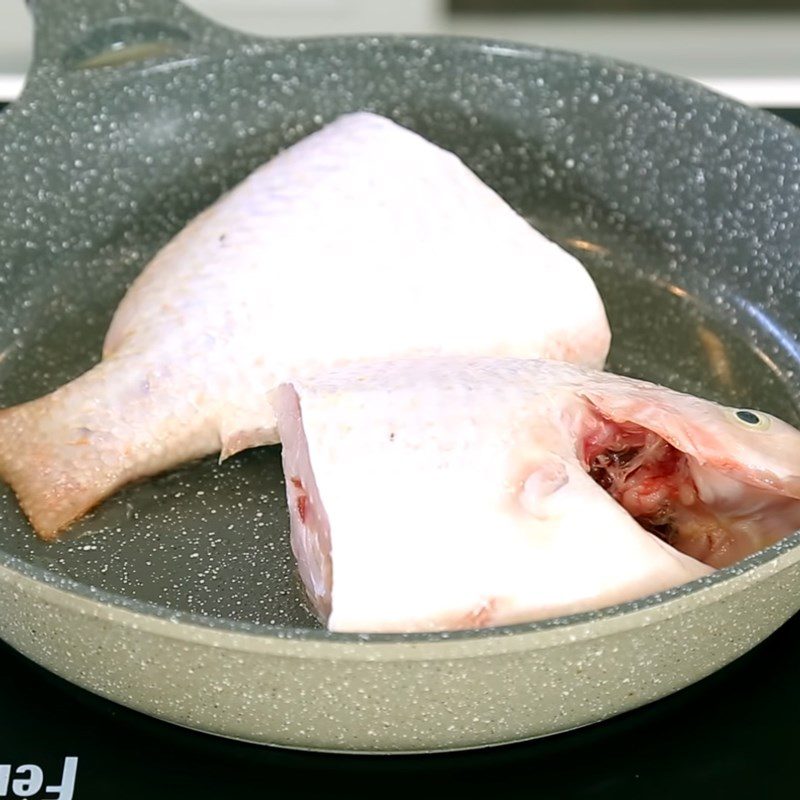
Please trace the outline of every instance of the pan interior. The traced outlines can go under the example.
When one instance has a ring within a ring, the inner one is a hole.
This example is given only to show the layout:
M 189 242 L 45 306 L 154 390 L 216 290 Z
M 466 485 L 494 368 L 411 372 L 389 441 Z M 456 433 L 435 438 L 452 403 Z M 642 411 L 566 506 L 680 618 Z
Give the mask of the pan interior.
M 387 114 L 454 149 L 537 227 L 575 254 L 589 268 L 605 301 L 615 337 L 608 367 L 728 404 L 760 408 L 798 425 L 798 383 L 780 336 L 781 324 L 766 311 L 756 322 L 744 312 L 748 297 L 724 280 L 731 253 L 700 255 L 681 233 L 692 229 L 691 208 L 674 207 L 668 226 L 645 201 L 643 213 L 626 213 L 632 182 L 600 172 L 603 141 L 609 141 L 621 116 L 593 112 L 595 92 L 619 82 L 612 72 L 543 60 L 532 62 L 525 84 L 533 94 L 518 113 L 508 115 L 508 99 L 474 85 L 471 109 L 444 85 L 436 66 L 452 56 L 434 51 L 420 68 L 428 76 L 422 102 L 389 87 L 345 91 L 330 86 L 323 99 L 299 85 L 283 106 L 260 104 L 276 64 L 264 70 L 264 54 L 242 55 L 234 76 L 224 61 L 202 68 L 230 87 L 241 86 L 235 124 L 217 116 L 219 108 L 186 77 L 186 85 L 150 77 L 151 93 L 161 91 L 159 102 L 114 94 L 83 106 L 84 122 L 65 105 L 64 118 L 96 147 L 83 155 L 91 168 L 117 177 L 116 195 L 88 207 L 102 220 L 48 217 L 49 237 L 11 248 L 0 289 L 4 323 L 0 345 L 0 405 L 12 405 L 53 389 L 91 366 L 97 359 L 110 317 L 126 286 L 156 250 L 197 211 L 276 150 L 345 110 L 367 107 Z M 237 620 L 296 627 L 319 627 L 304 598 L 290 552 L 279 447 L 245 452 L 219 466 L 213 457 L 127 488 L 108 500 L 54 545 L 36 540 L 7 487 L 0 487 L 0 547 L 10 554 L 87 585 L 173 609 Z M 697 145 L 689 128 L 681 142 L 647 144 L 653 162 Z M 75 149 L 56 139 L 52 157 L 63 160 L 73 182 L 86 173 L 87 163 L 75 167 Z M 745 268 L 759 256 L 743 238 L 735 255 Z M 127 153 L 110 146 L 121 124 L 130 126 Z M 570 110 L 561 97 L 586 97 L 586 105 Z M 485 55 L 473 52 L 474 69 L 485 69 Z M 705 203 L 725 204 L 724 196 L 707 196 Z M 509 70 L 494 57 L 494 75 Z M 565 120 L 561 127 L 542 124 L 547 118 Z M 706 170 L 714 168 L 714 154 L 707 154 Z M 109 185 L 101 175 L 93 189 Z M 585 123 L 596 113 L 596 130 Z M 516 64 L 510 79 L 521 80 Z M 358 76 L 358 55 L 351 74 Z

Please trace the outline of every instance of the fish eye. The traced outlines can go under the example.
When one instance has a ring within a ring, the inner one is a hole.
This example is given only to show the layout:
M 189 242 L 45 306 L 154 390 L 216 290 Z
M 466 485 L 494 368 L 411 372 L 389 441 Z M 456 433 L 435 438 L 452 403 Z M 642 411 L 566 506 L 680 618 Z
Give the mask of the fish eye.
M 737 422 L 749 428 L 759 430 L 765 430 L 769 427 L 770 421 L 767 415 L 748 409 L 737 409 L 733 411 L 733 415 Z

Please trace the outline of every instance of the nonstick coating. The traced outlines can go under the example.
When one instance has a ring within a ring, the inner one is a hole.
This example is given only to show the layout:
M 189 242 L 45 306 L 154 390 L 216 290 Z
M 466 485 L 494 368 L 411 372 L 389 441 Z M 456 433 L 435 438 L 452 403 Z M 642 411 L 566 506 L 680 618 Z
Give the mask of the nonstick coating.
M 790 126 L 683 80 L 600 58 L 481 40 L 395 37 L 262 40 L 219 28 L 170 0 L 37 1 L 36 62 L 22 98 L 0 121 L 0 159 L 4 181 L 0 225 L 0 407 L 18 403 L 54 389 L 96 363 L 109 320 L 127 286 L 153 254 L 199 211 L 270 156 L 348 110 L 367 109 L 384 114 L 453 151 L 529 220 L 584 261 L 606 301 L 614 338 L 609 368 L 733 405 L 759 408 L 800 423 L 800 269 L 800 139 Z M 358 644 L 407 645 L 453 641 L 447 634 L 358 637 L 323 633 L 304 600 L 289 551 L 279 448 L 256 449 L 220 465 L 211 458 L 128 488 L 105 502 L 56 545 L 36 540 L 6 487 L 0 493 L 0 561 L 7 577 L 24 575 L 59 592 L 148 617 L 268 638 Z M 707 580 L 603 613 L 455 636 L 465 644 L 622 618 L 698 598 L 739 577 L 751 583 L 795 562 L 797 536 Z M 10 615 L 3 636 L 57 670 L 58 644 L 20 636 Z M 750 647 L 797 607 L 788 600 L 746 640 Z M 684 684 L 713 668 L 706 665 L 681 679 Z M 281 741 L 266 733 L 243 738 Z M 297 326 L 314 325 L 298 311 Z

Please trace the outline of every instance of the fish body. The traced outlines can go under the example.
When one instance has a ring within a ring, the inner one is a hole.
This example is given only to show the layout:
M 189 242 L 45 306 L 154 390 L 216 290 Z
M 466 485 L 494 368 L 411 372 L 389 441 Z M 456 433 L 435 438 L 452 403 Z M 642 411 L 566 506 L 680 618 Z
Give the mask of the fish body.
M 278 441 L 270 393 L 282 381 L 357 360 L 446 355 L 540 356 L 600 367 L 606 356 L 611 338 L 601 298 L 581 263 L 531 227 L 454 155 L 387 119 L 367 112 L 343 117 L 279 154 L 189 223 L 146 267 L 129 289 L 113 317 L 99 365 L 48 396 L 0 412 L 0 476 L 12 486 L 38 534 L 50 539 L 121 485 L 217 451 L 224 458 L 246 448 Z
M 470 628 L 520 622 L 593 609 L 641 597 L 704 576 L 800 527 L 800 432 L 779 420 L 750 411 L 760 424 L 746 424 L 730 409 L 648 383 L 551 361 L 507 359 L 424 359 L 344 368 L 279 387 L 276 402 L 290 512 L 292 544 L 306 590 L 317 612 L 331 630 L 393 632 Z

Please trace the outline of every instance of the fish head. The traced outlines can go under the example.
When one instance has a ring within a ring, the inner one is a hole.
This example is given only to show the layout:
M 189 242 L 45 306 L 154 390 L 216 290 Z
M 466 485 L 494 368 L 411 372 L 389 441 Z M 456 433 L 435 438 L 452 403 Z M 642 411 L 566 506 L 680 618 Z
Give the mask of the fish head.
M 598 375 L 577 392 L 583 403 L 574 429 L 576 452 L 586 471 L 643 526 L 672 545 L 714 567 L 726 566 L 800 528 L 800 431 L 772 414 L 747 408 L 732 408 L 645 382 L 611 375 Z

